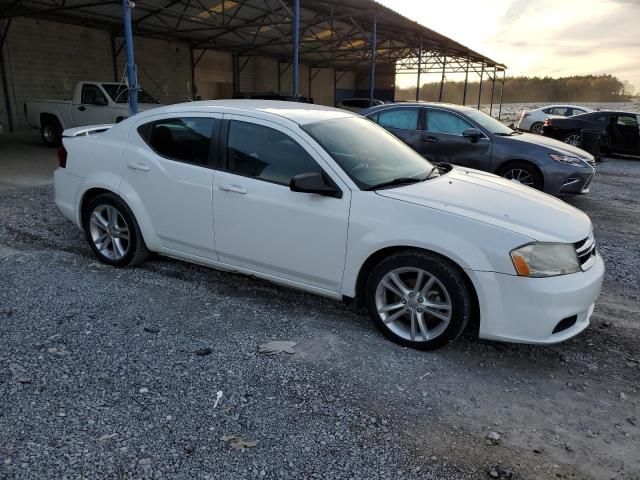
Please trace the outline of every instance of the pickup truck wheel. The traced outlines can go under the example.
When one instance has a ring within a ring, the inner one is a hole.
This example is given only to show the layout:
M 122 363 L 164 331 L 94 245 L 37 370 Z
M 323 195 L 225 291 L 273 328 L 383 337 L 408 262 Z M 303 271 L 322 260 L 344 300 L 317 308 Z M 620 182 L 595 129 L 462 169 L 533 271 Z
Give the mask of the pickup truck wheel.
M 145 260 L 149 254 L 138 225 L 133 214 L 126 204 L 118 196 L 111 194 L 102 194 L 90 200 L 83 214 L 83 224 L 89 244 L 100 261 L 115 267 L 135 266 Z
M 374 323 L 384 336 L 394 342 L 404 346 L 422 350 L 433 350 L 443 346 L 460 335 L 469 321 L 472 311 L 472 299 L 468 284 L 459 270 L 444 258 L 425 252 L 407 251 L 395 254 L 385 259 L 373 269 L 368 279 L 365 292 L 365 303 Z
M 54 118 L 42 120 L 41 130 L 41 134 L 43 141 L 47 146 L 52 147 L 56 147 L 60 146 L 61 142 L 62 134 L 62 128 L 58 120 Z

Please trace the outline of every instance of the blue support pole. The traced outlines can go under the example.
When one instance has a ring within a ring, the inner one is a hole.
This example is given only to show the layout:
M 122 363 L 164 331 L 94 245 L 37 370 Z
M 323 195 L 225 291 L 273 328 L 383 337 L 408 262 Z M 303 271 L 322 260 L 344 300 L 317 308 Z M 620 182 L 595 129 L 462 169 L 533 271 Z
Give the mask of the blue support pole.
M 126 64 L 128 82 L 129 104 L 130 110 L 132 114 L 136 114 L 138 111 L 138 97 L 137 74 L 134 57 L 133 42 L 131 15 L 131 10 L 132 6 L 129 0 L 123 0 L 124 34 L 126 50 Z
M 374 15 L 373 24 L 372 34 L 371 39 L 371 62 L 370 85 L 370 90 L 369 94 L 370 100 L 370 106 L 373 106 L 374 95 L 375 91 L 376 67 L 376 56 L 377 34 L 377 15 Z
M 299 40 L 300 18 L 300 0 L 294 0 L 294 12 L 292 29 L 293 43 L 293 96 L 299 96 Z

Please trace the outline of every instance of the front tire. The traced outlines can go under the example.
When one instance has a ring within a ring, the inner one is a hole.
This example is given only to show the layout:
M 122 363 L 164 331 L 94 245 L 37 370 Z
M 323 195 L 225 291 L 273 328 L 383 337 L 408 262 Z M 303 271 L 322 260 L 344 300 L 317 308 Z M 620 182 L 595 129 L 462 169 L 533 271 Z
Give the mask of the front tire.
M 99 195 L 89 201 L 83 213 L 83 224 L 88 242 L 95 254 L 101 262 L 116 267 L 124 267 L 137 265 L 146 259 L 149 254 L 138 225 L 133 214 L 127 205 L 116 195 L 107 193 Z
M 431 253 L 415 251 L 405 251 L 389 256 L 378 264 L 370 274 L 365 289 L 365 303 L 374 324 L 386 338 L 401 345 L 421 350 L 432 350 L 442 347 L 460 335 L 466 326 L 472 314 L 472 296 L 467 282 L 457 267 L 442 257 Z
M 520 161 L 514 161 L 508 163 L 500 168 L 497 173 L 498 175 L 507 179 L 538 190 L 542 190 L 544 185 L 544 180 L 542 175 L 538 169 L 528 162 Z

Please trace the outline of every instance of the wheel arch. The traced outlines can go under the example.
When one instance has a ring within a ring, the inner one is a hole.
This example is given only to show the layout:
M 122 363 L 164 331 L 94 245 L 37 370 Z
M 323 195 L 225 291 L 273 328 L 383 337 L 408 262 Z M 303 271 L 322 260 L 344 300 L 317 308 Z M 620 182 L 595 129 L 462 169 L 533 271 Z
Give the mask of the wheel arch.
M 439 257 L 454 267 L 462 276 L 471 294 L 473 306 L 472 316 L 470 324 L 479 325 L 479 303 L 478 296 L 475 285 L 465 270 L 455 261 L 443 254 L 435 251 L 424 248 L 398 245 L 385 247 L 378 250 L 369 255 L 360 268 L 356 279 L 355 296 L 353 300 L 356 306 L 360 307 L 364 305 L 364 297 L 367 280 L 374 268 L 382 261 L 390 256 L 400 252 L 416 252 L 427 253 Z
M 45 122 L 48 121 L 52 120 L 57 122 L 64 131 L 64 127 L 65 128 L 62 122 L 58 116 L 54 113 L 46 112 L 42 112 L 39 117 L 40 123 L 40 128 L 42 128 Z
M 493 173 L 502 177 L 502 173 L 506 170 L 509 165 L 517 163 L 525 163 L 529 165 L 536 170 L 542 180 L 542 190 L 544 190 L 545 177 L 542 171 L 538 165 L 534 162 L 530 160 L 523 158 L 510 158 L 512 159 L 507 159 L 502 162 L 498 164 Z

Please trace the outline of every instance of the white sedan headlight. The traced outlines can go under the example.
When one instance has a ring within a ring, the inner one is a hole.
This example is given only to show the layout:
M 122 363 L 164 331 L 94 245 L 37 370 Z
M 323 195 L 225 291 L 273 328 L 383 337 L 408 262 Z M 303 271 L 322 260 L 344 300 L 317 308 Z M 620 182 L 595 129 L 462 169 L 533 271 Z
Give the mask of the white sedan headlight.
M 590 165 L 583 159 L 579 157 L 570 155 L 556 154 L 549 154 L 551 159 L 558 162 L 580 167 L 589 167 Z
M 533 243 L 514 249 L 511 253 L 511 258 L 518 276 L 535 277 L 548 277 L 575 273 L 581 271 L 575 248 L 572 244 L 554 243 Z

